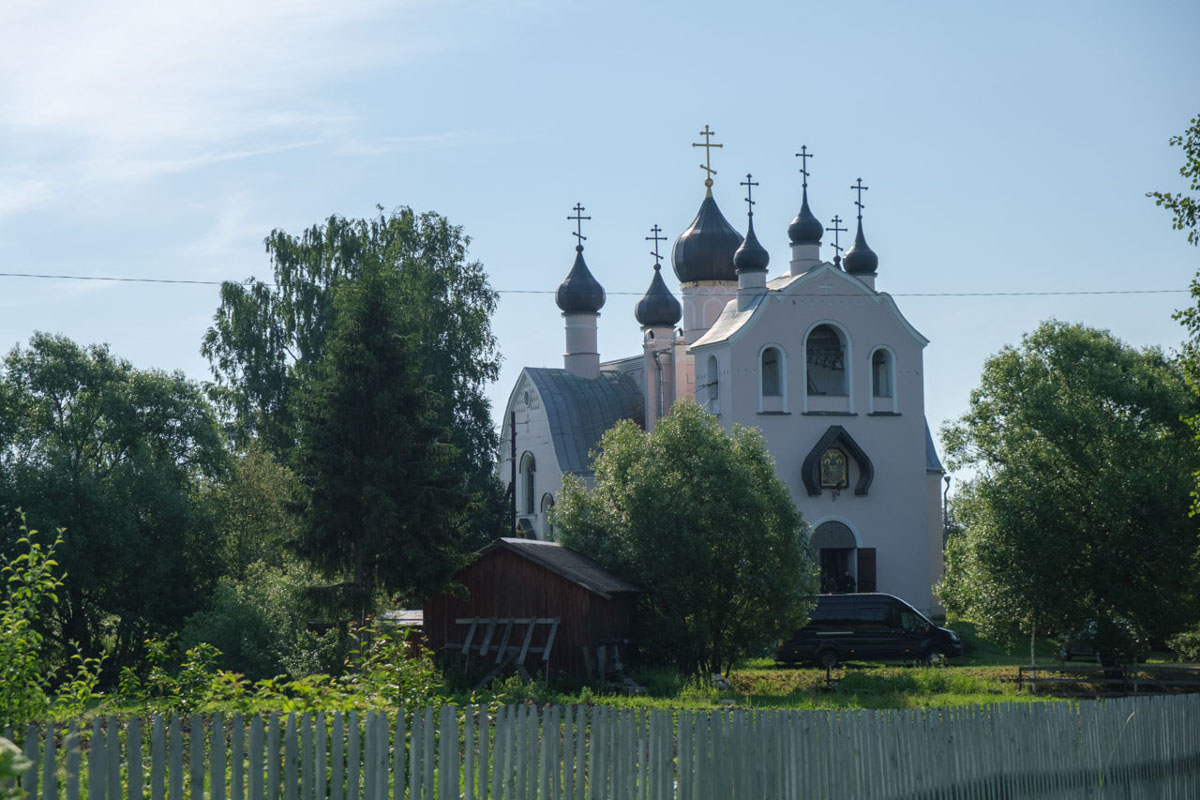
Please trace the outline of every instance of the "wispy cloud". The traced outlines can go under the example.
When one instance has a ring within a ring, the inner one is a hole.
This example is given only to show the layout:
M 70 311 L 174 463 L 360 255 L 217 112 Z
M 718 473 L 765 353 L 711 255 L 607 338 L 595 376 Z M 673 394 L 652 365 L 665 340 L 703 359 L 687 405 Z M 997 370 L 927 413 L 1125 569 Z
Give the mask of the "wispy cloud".
M 319 0 L 215 0 L 186 4 L 147 0 L 47 3 L 37 0 L 8 0 L 0 6 L 0 151 L 3 159 L 18 159 L 32 178 L 5 182 L 0 171 L 0 215 L 30 202 L 45 202 L 64 181 L 134 181 L 227 160 L 245 158 L 335 138 L 353 123 L 344 108 L 320 94 L 322 89 L 356 72 L 388 60 L 405 59 L 432 46 L 428 42 L 384 40 L 380 22 L 416 4 L 377 1 L 333 4 Z

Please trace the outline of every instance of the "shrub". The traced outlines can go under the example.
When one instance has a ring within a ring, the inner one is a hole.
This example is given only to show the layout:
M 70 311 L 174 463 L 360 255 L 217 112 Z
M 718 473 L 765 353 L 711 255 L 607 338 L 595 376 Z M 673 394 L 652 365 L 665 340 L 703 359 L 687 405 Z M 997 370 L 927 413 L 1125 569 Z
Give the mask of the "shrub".
M 1169 648 L 1173 653 L 1176 661 L 1191 663 L 1200 663 L 1200 629 L 1183 632 L 1170 637 L 1167 642 Z
M 12 783 L 27 769 L 31 766 L 31 762 L 25 758 L 20 749 L 12 741 L 0 736 L 0 800 L 20 800 L 25 796 L 25 792 Z
M 180 634 L 182 645 L 193 647 L 203 643 L 213 645 L 221 654 L 219 663 L 222 668 L 244 674 L 253 679 L 269 678 L 285 671 L 298 677 L 295 670 L 286 667 L 296 645 L 304 643 L 307 605 L 304 601 L 304 591 L 308 583 L 306 571 L 295 565 L 282 568 L 256 562 L 246 567 L 246 580 L 237 580 L 230 577 L 221 578 L 210 600 L 202 610 L 188 618 Z

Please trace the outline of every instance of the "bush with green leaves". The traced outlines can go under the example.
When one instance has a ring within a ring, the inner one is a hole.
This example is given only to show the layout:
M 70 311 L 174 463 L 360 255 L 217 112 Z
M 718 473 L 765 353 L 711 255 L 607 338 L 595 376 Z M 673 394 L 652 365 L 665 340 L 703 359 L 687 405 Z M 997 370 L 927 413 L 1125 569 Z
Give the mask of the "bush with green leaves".
M 205 607 L 187 619 L 178 637 L 184 647 L 195 647 L 203 643 L 215 646 L 221 653 L 219 664 L 222 668 L 243 674 L 253 680 L 273 677 L 287 671 L 295 677 L 300 676 L 286 667 L 296 647 L 305 645 L 304 635 L 310 609 L 305 599 L 307 587 L 315 580 L 310 570 L 296 563 L 278 567 L 260 561 L 247 565 L 244 579 L 228 576 L 222 577 Z
M 22 800 L 25 796 L 25 792 L 20 788 L 11 783 L 26 771 L 32 764 L 14 743 L 8 739 L 0 736 L 0 800 Z
M 1167 645 L 1174 655 L 1175 660 L 1188 663 L 1200 663 L 1200 628 L 1176 634 L 1167 640 Z
M 53 543 L 45 545 L 39 540 L 38 531 L 27 528 L 21 514 L 20 536 L 15 544 L 20 552 L 10 557 L 0 557 L 0 581 L 4 582 L 0 594 L 0 727 L 28 721 L 50 713 L 62 717 L 78 714 L 99 696 L 96 691 L 101 667 L 101 658 L 85 658 L 77 652 L 70 657 L 71 669 L 60 684 L 55 684 L 56 670 L 48 662 L 45 650 L 45 638 L 40 629 L 44 615 L 58 603 L 64 577 L 53 555 L 62 542 L 61 530 Z
M 27 528 L 22 515 L 21 535 L 16 544 L 21 551 L 14 557 L 0 559 L 0 579 L 4 581 L 3 592 L 0 596 L 0 726 L 26 721 L 44 713 L 49 705 L 49 671 L 43 657 L 44 638 L 37 626 L 46 604 L 58 602 L 57 592 L 62 588 L 62 576 L 56 573 L 57 563 L 52 556 L 62 540 L 60 535 L 48 546 L 39 541 L 38 532 Z

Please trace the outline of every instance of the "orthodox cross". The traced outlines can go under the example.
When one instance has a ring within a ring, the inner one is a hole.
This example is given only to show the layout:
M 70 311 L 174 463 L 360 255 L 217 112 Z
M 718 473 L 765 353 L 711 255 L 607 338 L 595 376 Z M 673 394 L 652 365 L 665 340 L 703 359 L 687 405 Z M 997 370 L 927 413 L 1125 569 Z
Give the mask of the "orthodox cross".
M 802 166 L 800 170 L 803 177 L 802 184 L 806 190 L 807 185 L 807 177 L 810 175 L 807 171 L 807 159 L 814 157 L 813 154 L 808 154 L 806 145 L 803 145 L 800 153 L 795 154 L 795 156 L 802 159 Z
M 654 249 L 653 254 L 656 260 L 655 264 L 657 269 L 661 256 L 658 251 L 658 243 L 661 241 L 666 241 L 668 237 L 663 237 L 659 235 L 662 230 L 656 223 L 651 229 L 652 233 L 652 237 L 645 237 L 646 240 L 654 240 Z
M 573 234 L 577 236 L 579 249 L 582 249 L 582 241 L 587 238 L 582 233 L 582 220 L 591 220 L 591 216 L 583 216 L 581 211 L 586 210 L 578 201 L 572 210 L 576 211 L 575 216 L 568 216 L 567 220 L 575 220 L 577 223 L 577 232 Z
M 833 245 L 836 254 L 840 254 L 842 249 L 839 245 L 839 238 L 838 234 L 841 232 L 848 232 L 847 228 L 840 227 L 841 220 L 840 217 L 835 215 L 836 216 L 832 219 L 833 225 L 825 229 L 835 233 L 835 241 Z
M 746 176 L 747 180 L 743 182 L 739 182 L 739 185 L 746 186 L 747 188 L 747 197 L 745 198 L 748 205 L 748 216 L 752 217 L 753 213 L 752 206 L 756 203 L 752 199 L 752 188 L 760 183 L 751 181 L 752 175 L 748 172 Z
M 707 173 L 705 184 L 710 189 L 713 183 L 712 178 L 717 172 L 711 169 L 711 163 L 710 158 L 711 152 L 711 148 L 722 148 L 724 144 L 711 144 L 710 137 L 716 133 L 712 132 L 706 123 L 705 129 L 698 134 L 705 137 L 705 142 L 701 143 L 692 143 L 692 147 L 704 147 L 706 151 L 706 163 L 700 167 Z
M 866 191 L 870 188 L 862 185 L 862 179 L 858 178 L 855 185 L 849 188 L 856 191 L 858 196 L 855 204 L 858 208 L 858 218 L 861 222 L 862 216 L 862 210 L 864 206 L 861 201 L 862 191 Z

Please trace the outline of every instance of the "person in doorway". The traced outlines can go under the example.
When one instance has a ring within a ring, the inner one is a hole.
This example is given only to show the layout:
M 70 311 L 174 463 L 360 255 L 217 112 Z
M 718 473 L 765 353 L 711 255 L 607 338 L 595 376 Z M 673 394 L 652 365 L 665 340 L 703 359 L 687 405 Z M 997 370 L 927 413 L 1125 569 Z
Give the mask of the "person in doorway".
M 838 592 L 843 593 L 854 593 L 856 590 L 856 581 L 849 571 L 846 570 L 838 581 Z

